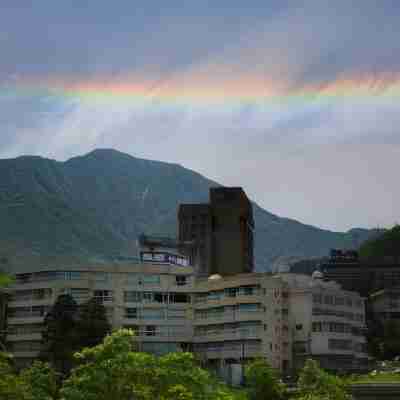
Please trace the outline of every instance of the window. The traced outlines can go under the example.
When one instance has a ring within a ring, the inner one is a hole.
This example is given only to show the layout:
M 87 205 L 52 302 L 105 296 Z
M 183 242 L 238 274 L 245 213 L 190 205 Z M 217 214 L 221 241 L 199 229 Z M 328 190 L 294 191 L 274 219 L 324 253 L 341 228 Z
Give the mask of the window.
M 142 296 L 141 297 L 141 292 L 133 291 L 125 291 L 124 294 L 124 301 L 127 302 L 132 302 L 134 303 L 141 302 Z
M 352 342 L 351 340 L 337 339 L 329 339 L 328 341 L 328 345 L 329 349 L 336 350 L 352 350 Z
M 125 308 L 125 318 L 132 319 L 137 319 L 138 317 L 138 312 L 137 308 Z
M 352 307 L 353 303 L 352 299 L 348 297 L 347 299 L 346 297 L 346 304 L 347 306 Z
M 323 303 L 322 302 L 322 295 L 320 294 L 313 294 L 313 302 L 319 304 Z
M 109 278 L 109 277 L 108 273 L 102 272 L 95 272 L 94 275 L 94 280 L 98 282 L 107 282 Z
M 108 302 L 112 302 L 113 300 L 113 295 L 112 291 L 108 290 L 95 290 L 94 293 L 93 297 L 100 303 Z
M 143 292 L 142 295 L 143 302 L 148 303 L 153 302 L 153 293 L 151 292 Z
M 144 332 L 145 336 L 155 336 L 156 334 L 156 327 L 154 326 L 146 326 Z
M 185 319 L 185 310 L 179 309 L 168 309 L 167 313 L 168 317 L 168 319 Z
M 48 288 L 46 289 L 34 289 L 32 299 L 35 300 L 41 300 L 49 298 L 52 296 L 52 289 Z
M 239 311 L 242 312 L 252 312 L 259 311 L 259 304 L 240 304 L 239 307 Z
M 320 322 L 313 322 L 312 325 L 312 331 L 315 332 L 321 332 L 322 330 L 322 323 Z
M 22 284 L 25 283 L 30 282 L 32 279 L 32 274 L 30 273 L 27 273 L 23 274 L 17 274 L 16 277 L 16 283 Z
M 208 295 L 208 300 L 218 300 L 222 298 L 223 298 L 223 292 L 221 291 L 210 291 Z
M 168 302 L 168 295 L 167 293 L 163 293 L 157 292 L 159 293 L 154 293 L 154 301 L 158 303 L 162 303 L 167 304 Z
M 142 312 L 142 318 L 147 319 L 164 319 L 164 310 L 162 309 L 143 309 Z
M 303 329 L 303 325 L 301 324 L 296 324 L 296 330 L 298 330 L 298 331 Z
M 329 295 L 328 295 L 324 297 L 324 303 L 329 305 L 333 305 L 333 296 Z
M 82 302 L 86 301 L 89 297 L 89 289 L 79 288 L 63 288 L 65 289 L 61 289 L 60 293 L 63 294 L 67 294 L 71 296 L 72 298 L 78 302 Z
M 187 284 L 187 277 L 184 275 L 176 275 L 176 285 L 179 286 L 183 286 Z
M 190 296 L 184 293 L 170 293 L 170 298 L 169 296 L 170 303 L 190 303 Z
M 142 280 L 143 285 L 160 285 L 160 275 L 143 275 Z
M 344 302 L 344 298 L 340 297 L 335 297 L 335 305 L 339 305 L 340 306 L 344 305 L 345 301 Z
M 236 297 L 237 288 L 226 288 L 225 291 L 225 296 L 230 297 Z

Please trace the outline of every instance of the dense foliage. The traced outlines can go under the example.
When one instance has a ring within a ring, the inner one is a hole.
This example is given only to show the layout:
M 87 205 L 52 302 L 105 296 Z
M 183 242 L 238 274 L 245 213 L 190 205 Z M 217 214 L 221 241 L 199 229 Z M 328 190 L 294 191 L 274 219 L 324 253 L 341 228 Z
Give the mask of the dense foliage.
M 339 377 L 328 373 L 320 368 L 317 361 L 311 359 L 307 360 L 303 369 L 300 374 L 298 382 L 298 387 L 301 395 L 300 400 L 344 400 L 351 399 L 351 397 L 346 390 L 346 382 Z
M 220 382 L 209 372 L 201 367 L 193 355 L 185 352 L 172 353 L 159 357 L 137 351 L 137 344 L 133 330 L 121 329 L 108 336 L 98 345 L 85 348 L 74 355 L 76 363 L 68 376 L 58 375 L 48 363 L 36 362 L 30 367 L 18 373 L 12 367 L 12 357 L 0 352 L 0 400 L 187 400 L 281 400 L 286 399 L 295 400 L 346 400 L 350 398 L 345 389 L 345 383 L 343 379 L 329 374 L 321 369 L 316 361 L 308 360 L 300 374 L 297 390 L 290 392 L 278 378 L 277 373 L 262 359 L 251 361 L 246 367 L 246 384 L 244 388 L 236 389 L 230 388 Z
M 248 392 L 249 400 L 279 400 L 285 398 L 285 386 L 279 381 L 277 373 L 269 365 L 264 359 L 258 359 L 248 364 L 245 371 L 246 381 L 248 388 Z
M 43 333 L 43 349 L 41 358 L 49 362 L 60 372 L 64 374 L 68 373 L 73 365 L 73 354 L 84 347 L 97 345 L 102 342 L 103 338 L 110 332 L 111 328 L 106 316 L 105 307 L 94 299 L 90 299 L 79 307 L 73 298 L 69 295 L 65 294 L 59 296 L 44 320 L 45 329 Z
M 398 258 L 400 255 L 400 225 L 396 225 L 391 229 L 386 231 L 375 239 L 369 240 L 362 244 L 359 251 L 362 258 L 367 259 L 371 258 L 374 259 L 387 257 L 389 256 Z

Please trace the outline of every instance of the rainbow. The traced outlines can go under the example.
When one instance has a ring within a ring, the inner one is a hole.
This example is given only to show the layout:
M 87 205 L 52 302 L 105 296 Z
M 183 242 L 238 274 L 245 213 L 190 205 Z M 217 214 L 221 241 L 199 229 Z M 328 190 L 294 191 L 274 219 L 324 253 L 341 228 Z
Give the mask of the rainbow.
M 60 78 L 52 78 L 44 80 L 28 78 L 19 79 L 12 84 L 0 86 L 0 97 L 43 96 L 52 96 L 64 99 L 76 99 L 83 102 L 108 104 L 121 102 L 131 105 L 145 106 L 158 105 L 175 107 L 184 106 L 200 107 L 235 106 L 246 104 L 253 104 L 261 106 L 296 104 L 300 105 L 339 102 L 363 103 L 368 102 L 387 102 L 396 105 L 400 100 L 400 73 L 381 73 L 355 76 L 344 76 L 323 84 L 310 84 L 302 86 L 292 87 L 288 82 L 275 82 L 260 76 L 246 76 L 233 79 L 212 79 L 202 76 L 195 76 L 155 83 L 148 79 L 129 77 L 124 79 L 110 80 L 102 78 L 97 78 L 85 81 L 76 81 Z

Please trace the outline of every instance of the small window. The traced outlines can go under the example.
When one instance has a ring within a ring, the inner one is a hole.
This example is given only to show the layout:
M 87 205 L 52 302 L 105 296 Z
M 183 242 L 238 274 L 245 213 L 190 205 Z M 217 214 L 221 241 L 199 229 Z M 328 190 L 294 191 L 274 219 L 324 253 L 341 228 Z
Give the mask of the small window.
M 125 318 L 132 319 L 137 319 L 138 317 L 138 315 L 137 308 L 125 308 Z
M 303 329 L 303 325 L 301 324 L 296 324 L 296 330 L 298 330 L 298 331 Z
M 156 334 L 156 327 L 154 326 L 146 326 L 145 331 L 145 336 L 155 336 Z
M 187 277 L 184 275 L 177 275 L 176 278 L 176 285 L 179 286 L 183 286 L 187 284 Z

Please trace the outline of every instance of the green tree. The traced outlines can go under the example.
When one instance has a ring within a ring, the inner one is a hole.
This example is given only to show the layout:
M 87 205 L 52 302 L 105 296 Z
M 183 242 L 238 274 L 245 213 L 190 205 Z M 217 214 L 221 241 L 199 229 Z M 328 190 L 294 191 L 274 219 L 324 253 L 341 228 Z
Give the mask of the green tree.
M 48 364 L 37 361 L 29 368 L 24 370 L 18 375 L 13 368 L 10 356 L 0 352 L 0 400 L 55 400 L 57 397 L 57 385 L 55 373 Z
M 246 383 L 248 387 L 249 399 L 252 400 L 277 400 L 285 398 L 285 387 L 278 378 L 277 372 L 270 367 L 266 360 L 262 359 L 258 359 L 251 362 L 246 366 L 245 371 Z
M 25 389 L 28 400 L 52 400 L 57 398 L 58 390 L 58 386 L 56 373 L 48 363 L 44 363 L 40 361 L 35 361 L 31 367 L 23 370 L 20 374 L 20 379 Z
M 351 399 L 351 396 L 347 393 L 344 381 L 339 377 L 330 374 L 320 368 L 318 363 L 316 360 L 308 359 L 305 364 L 305 365 L 300 374 L 298 382 L 298 387 L 301 394 L 300 400 L 344 400 Z
M 79 365 L 73 369 L 71 375 L 65 380 L 61 393 L 63 400 L 109 400 L 113 398 L 121 400 L 233 400 L 234 396 L 229 389 L 215 381 L 208 372 L 198 366 L 192 354 L 188 353 L 172 353 L 159 358 L 152 355 L 136 351 L 136 341 L 133 331 L 122 329 L 106 337 L 102 343 L 92 348 L 86 348 L 75 355 Z
M 106 335 L 111 332 L 111 327 L 106 315 L 106 308 L 100 303 L 92 298 L 82 305 L 79 311 L 76 325 L 79 348 L 87 347 L 91 347 L 101 343 Z
M 72 366 L 73 354 L 78 348 L 78 342 L 76 326 L 76 313 L 78 308 L 77 304 L 70 295 L 60 295 L 45 318 L 44 322 L 43 341 L 43 349 L 41 358 L 50 362 L 56 370 L 64 374 L 68 373 Z
M 400 355 L 400 322 L 395 320 L 388 320 L 383 323 L 383 338 L 382 342 L 383 358 L 387 360 L 391 360 L 395 357 Z

